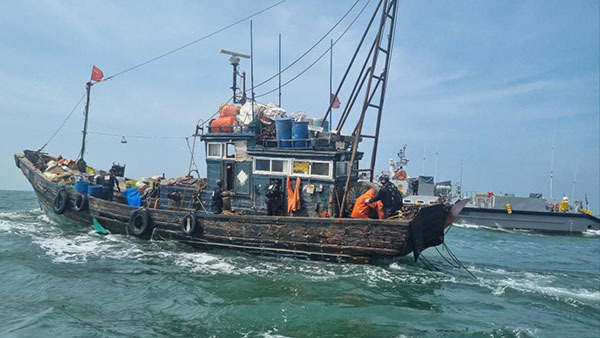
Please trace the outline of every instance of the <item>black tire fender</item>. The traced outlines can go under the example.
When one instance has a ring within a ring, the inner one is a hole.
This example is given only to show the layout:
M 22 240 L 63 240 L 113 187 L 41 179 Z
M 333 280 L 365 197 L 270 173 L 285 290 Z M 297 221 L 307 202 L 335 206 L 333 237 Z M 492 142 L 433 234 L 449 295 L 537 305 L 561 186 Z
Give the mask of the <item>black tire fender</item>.
M 54 199 L 53 204 L 53 209 L 56 214 L 63 214 L 67 209 L 69 200 L 69 196 L 67 190 L 63 188 L 58 191 L 58 192 Z
M 149 212 L 145 208 L 141 208 L 134 211 L 131 215 L 129 221 L 129 233 L 135 236 L 140 237 L 147 233 L 153 228 Z
M 87 209 L 88 207 L 88 199 L 87 195 L 83 194 L 77 194 L 73 204 L 73 210 L 78 211 L 83 211 Z
M 180 225 L 181 231 L 182 231 L 188 235 L 193 235 L 196 231 L 198 223 L 196 218 L 194 214 L 193 213 L 189 213 L 183 217 Z

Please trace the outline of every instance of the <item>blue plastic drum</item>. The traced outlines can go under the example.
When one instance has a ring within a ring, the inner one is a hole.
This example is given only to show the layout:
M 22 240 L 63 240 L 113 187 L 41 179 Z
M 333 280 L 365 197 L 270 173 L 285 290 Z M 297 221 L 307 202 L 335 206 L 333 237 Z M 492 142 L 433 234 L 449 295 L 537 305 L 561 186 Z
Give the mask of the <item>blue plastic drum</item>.
M 89 185 L 88 188 L 88 194 L 91 196 L 99 198 L 104 198 L 103 193 L 103 186 L 101 185 Z
M 83 194 L 87 194 L 88 192 L 89 182 L 85 181 L 77 181 L 75 185 L 76 191 Z
M 293 121 L 292 126 L 292 132 L 293 146 L 296 148 L 303 148 L 308 146 L 308 140 L 309 136 L 308 129 L 308 121 Z
M 280 147 L 291 147 L 291 141 L 281 141 L 284 140 L 292 140 L 292 120 L 289 118 L 281 118 L 276 120 L 276 136 Z

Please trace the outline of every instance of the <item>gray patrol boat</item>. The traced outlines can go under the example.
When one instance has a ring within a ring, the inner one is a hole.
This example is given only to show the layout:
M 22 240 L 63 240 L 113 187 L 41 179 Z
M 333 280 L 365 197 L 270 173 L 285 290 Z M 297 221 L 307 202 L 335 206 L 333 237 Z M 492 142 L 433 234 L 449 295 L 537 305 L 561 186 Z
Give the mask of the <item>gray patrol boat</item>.
M 570 233 L 582 233 L 589 230 L 600 231 L 600 219 L 584 208 L 582 201 L 577 201 L 570 205 L 567 203 L 565 208 L 564 201 L 562 212 L 560 207 L 561 201 L 554 204 L 547 200 L 540 193 L 533 193 L 528 197 L 519 197 L 512 195 L 497 196 L 491 193 L 475 194 L 470 198 L 470 202 L 464 207 L 457 217 L 455 223 L 460 224 L 470 224 L 494 228 L 529 230 L 541 232 Z M 451 181 L 436 182 L 434 176 L 425 176 L 409 177 L 405 169 L 409 161 L 406 157 L 406 144 L 397 155 L 400 161 L 389 160 L 389 171 L 384 173 L 389 175 L 392 182 L 397 185 L 403 196 L 403 202 L 405 206 L 418 205 L 434 205 L 448 201 L 455 203 L 461 199 L 461 185 L 457 184 L 453 192 Z
M 510 195 L 500 196 L 490 194 L 477 194 L 471 198 L 471 202 L 461 211 L 457 218 L 456 223 L 472 224 L 496 228 L 527 230 L 533 230 L 543 232 L 570 233 L 581 233 L 591 230 L 600 230 L 600 218 L 593 216 L 590 212 L 582 208 L 581 202 L 576 202 L 574 206 L 569 206 L 561 211 L 560 202 L 558 207 L 545 199 L 541 194 L 532 194 L 528 197 L 519 197 Z

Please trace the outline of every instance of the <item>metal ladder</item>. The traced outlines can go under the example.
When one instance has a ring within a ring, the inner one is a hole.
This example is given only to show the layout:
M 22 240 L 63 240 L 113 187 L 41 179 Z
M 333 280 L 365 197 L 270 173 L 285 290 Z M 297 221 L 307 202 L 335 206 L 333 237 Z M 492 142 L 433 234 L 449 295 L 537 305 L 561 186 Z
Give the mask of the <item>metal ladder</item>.
M 346 179 L 343 196 L 340 208 L 340 217 L 343 212 L 347 201 L 352 173 L 369 172 L 371 181 L 373 181 L 374 175 L 381 119 L 386 90 L 393 44 L 397 12 L 397 0 L 383 0 L 379 28 L 374 41 L 364 63 L 361 71 L 352 91 L 350 98 L 336 129 L 339 134 L 363 86 L 366 81 L 366 90 L 359 120 L 353 132 L 353 139 L 349 173 Z M 354 168 L 354 163 L 356 159 L 359 144 L 362 138 L 368 138 L 373 139 L 373 144 L 369 168 Z M 363 127 L 366 115 L 369 111 L 373 111 L 370 116 L 376 113 L 376 123 L 374 133 L 370 134 L 363 133 Z M 378 58 L 383 54 L 385 60 L 381 72 L 376 73 Z M 363 41 L 370 27 L 370 24 L 363 36 Z M 364 71 L 370 60 L 370 66 Z M 362 44 L 362 39 L 357 51 Z

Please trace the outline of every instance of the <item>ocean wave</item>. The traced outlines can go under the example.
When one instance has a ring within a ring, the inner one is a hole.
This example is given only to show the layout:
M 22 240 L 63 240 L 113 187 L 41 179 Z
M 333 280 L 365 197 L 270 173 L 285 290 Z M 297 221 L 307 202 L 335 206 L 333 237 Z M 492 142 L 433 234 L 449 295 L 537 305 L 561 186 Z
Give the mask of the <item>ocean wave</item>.
M 460 227 L 458 228 L 475 229 L 483 229 L 497 231 L 507 232 L 511 232 L 511 230 L 497 227 L 493 227 L 481 225 L 466 223 L 453 223 L 453 226 Z
M 460 228 L 471 229 L 480 229 L 501 232 L 509 233 L 526 235 L 539 237 L 542 236 L 547 236 L 544 234 L 533 230 L 525 229 L 515 229 L 499 227 L 495 227 L 475 224 L 467 223 L 454 223 L 452 225 Z
M 27 211 L 19 211 L 4 213 L 0 213 L 0 231 L 11 233 L 24 234 L 28 234 L 37 233 L 45 231 L 48 225 L 53 225 L 57 224 L 49 218 L 39 209 L 34 209 Z
M 470 265 L 469 270 L 480 276 L 484 275 L 485 277 L 479 277 L 476 283 L 480 286 L 490 289 L 495 296 L 503 296 L 508 288 L 521 292 L 537 294 L 547 296 L 574 306 L 578 306 L 589 302 L 600 303 L 600 291 L 581 288 L 575 288 L 569 289 L 554 285 L 557 281 L 557 277 L 552 275 L 526 271 L 510 271 L 498 268 L 478 268 Z
M 600 230 L 596 230 L 590 229 L 582 233 L 583 236 L 588 237 L 599 237 L 600 235 Z

